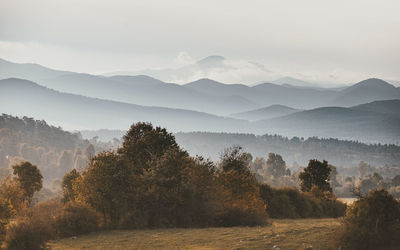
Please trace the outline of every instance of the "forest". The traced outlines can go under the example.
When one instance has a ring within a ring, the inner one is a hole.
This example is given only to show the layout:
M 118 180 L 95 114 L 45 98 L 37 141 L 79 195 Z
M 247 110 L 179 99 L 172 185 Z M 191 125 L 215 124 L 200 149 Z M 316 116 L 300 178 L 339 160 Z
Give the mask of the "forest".
M 400 162 L 399 146 L 392 144 L 367 144 L 355 141 L 345 140 L 341 140 L 333 138 L 325 138 L 311 137 L 307 138 L 299 137 L 292 137 L 290 138 L 279 135 L 272 135 L 270 134 L 260 135 L 236 133 L 189 132 L 191 133 L 175 133 L 178 143 L 192 154 L 197 154 L 214 159 L 218 159 L 220 153 L 223 149 L 232 145 L 239 145 L 249 152 L 255 157 L 265 157 L 268 153 L 272 152 L 280 154 L 290 166 L 295 165 L 300 165 L 304 166 L 311 158 L 324 159 L 336 166 L 344 168 L 354 167 L 358 166 L 359 162 L 363 161 L 375 167 L 387 165 L 389 166 L 396 165 Z

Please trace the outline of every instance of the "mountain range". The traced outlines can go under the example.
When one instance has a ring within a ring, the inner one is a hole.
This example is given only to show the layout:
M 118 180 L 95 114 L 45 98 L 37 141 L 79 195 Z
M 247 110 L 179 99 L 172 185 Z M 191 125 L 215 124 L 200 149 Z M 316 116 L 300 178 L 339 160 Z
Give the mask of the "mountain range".
M 173 83 L 167 83 L 145 75 L 127 76 L 120 75 L 107 77 L 103 76 L 54 70 L 35 64 L 19 64 L 0 60 L 0 79 L 13 78 L 18 78 L 30 80 L 42 85 L 59 91 L 104 99 L 141 105 L 186 109 L 226 116 L 233 113 L 243 112 L 276 104 L 288 106 L 298 109 L 307 109 L 328 106 L 337 106 L 348 107 L 378 100 L 400 99 L 400 89 L 380 79 L 368 79 L 343 89 L 338 89 L 307 87 L 305 82 L 291 78 L 281 78 L 275 81 L 284 84 L 270 83 L 263 83 L 252 86 L 241 84 L 226 84 L 209 79 L 202 79 L 181 85 Z M 212 67 L 220 63 L 207 59 L 203 64 Z M 288 84 L 295 82 L 303 86 L 296 86 Z
M 235 113 L 230 115 L 231 117 L 239 119 L 243 119 L 251 121 L 254 121 L 266 119 L 282 116 L 291 114 L 300 111 L 300 110 L 292 108 L 287 106 L 281 105 L 272 105 L 266 107 L 254 110 L 247 111 L 245 112 Z
M 149 122 L 166 127 L 173 131 L 235 131 L 243 127 L 246 128 L 248 121 L 222 117 L 195 111 L 169 108 L 144 106 L 107 100 L 60 92 L 39 85 L 31 81 L 14 78 L 7 79 L 0 80 L 0 113 L 5 113 L 13 115 L 35 117 L 35 119 L 43 119 L 54 124 L 61 125 L 66 128 L 71 129 L 99 129 L 103 128 L 118 129 L 127 129 L 132 123 L 142 121 Z
M 107 76 L 118 75 L 146 75 L 168 82 L 174 82 L 182 84 L 196 80 L 200 78 L 208 78 L 223 82 L 236 83 L 251 83 L 259 81 L 260 79 L 272 80 L 282 76 L 269 70 L 263 64 L 241 60 L 233 60 L 217 55 L 211 55 L 200 60 L 191 62 L 179 67 L 175 68 L 150 69 L 135 71 L 120 71 L 103 74 Z
M 290 136 L 317 136 L 359 140 L 369 142 L 400 143 L 400 89 L 382 80 L 373 78 L 365 80 L 345 88 L 336 89 L 305 86 L 307 84 L 293 79 L 279 79 L 274 83 L 263 83 L 252 86 L 240 84 L 226 84 L 209 79 L 200 79 L 183 85 L 165 82 L 145 75 L 130 76 L 126 75 L 105 76 L 54 70 L 35 64 L 19 64 L 0 60 L 0 98 L 0 112 L 22 116 L 31 116 L 37 119 L 44 119 L 52 123 L 70 129 L 106 129 L 126 130 L 133 122 L 146 121 L 166 127 L 172 131 L 197 131 L 263 133 L 275 133 Z M 199 63 L 208 68 L 217 67 L 221 60 L 217 58 L 209 59 Z M 286 83 L 291 81 L 296 86 Z

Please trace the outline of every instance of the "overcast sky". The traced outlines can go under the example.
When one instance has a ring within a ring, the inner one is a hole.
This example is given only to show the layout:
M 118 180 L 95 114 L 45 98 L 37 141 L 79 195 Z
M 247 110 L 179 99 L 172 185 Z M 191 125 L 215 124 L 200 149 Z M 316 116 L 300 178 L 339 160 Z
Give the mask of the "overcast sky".
M 7 0 L 0 0 L 0 58 L 17 62 L 35 62 L 49 67 L 80 72 L 101 73 L 119 70 L 137 70 L 149 68 L 177 67 L 210 55 L 221 55 L 229 59 L 259 62 L 272 71 L 292 75 L 301 75 L 323 81 L 342 82 L 351 82 L 374 76 L 390 80 L 400 80 L 400 1 L 396 0 L 300 0 L 253 1 L 217 0 L 173 0 L 112 1 L 92 0 L 37 0 L 33 1 Z

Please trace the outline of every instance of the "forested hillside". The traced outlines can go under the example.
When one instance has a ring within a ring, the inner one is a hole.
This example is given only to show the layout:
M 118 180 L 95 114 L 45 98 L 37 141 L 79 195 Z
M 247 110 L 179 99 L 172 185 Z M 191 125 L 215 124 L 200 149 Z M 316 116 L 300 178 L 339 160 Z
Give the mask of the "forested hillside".
M 44 181 L 49 181 L 55 178 L 62 178 L 62 176 L 73 168 L 81 168 L 85 166 L 89 157 L 95 153 L 96 149 L 88 140 L 83 140 L 80 135 L 64 131 L 60 128 L 48 125 L 45 121 L 41 121 L 26 117 L 20 118 L 4 114 L 0 116 L 0 167 L 2 174 L 8 174 L 11 165 L 26 160 L 38 165 L 44 177 Z
M 193 155 L 197 154 L 217 160 L 223 149 L 232 145 L 239 145 L 249 152 L 255 157 L 266 157 L 269 152 L 279 153 L 290 166 L 295 162 L 301 165 L 306 165 L 309 159 L 324 159 L 336 166 L 357 166 L 360 161 L 365 161 L 374 166 L 398 164 L 400 161 L 400 146 L 376 144 L 371 145 L 353 141 L 349 141 L 334 139 L 323 139 L 312 137 L 307 139 L 296 137 L 290 139 L 286 137 L 275 135 L 267 135 L 258 136 L 250 134 L 215 133 L 197 132 L 192 133 L 178 133 L 175 135 L 179 144 Z

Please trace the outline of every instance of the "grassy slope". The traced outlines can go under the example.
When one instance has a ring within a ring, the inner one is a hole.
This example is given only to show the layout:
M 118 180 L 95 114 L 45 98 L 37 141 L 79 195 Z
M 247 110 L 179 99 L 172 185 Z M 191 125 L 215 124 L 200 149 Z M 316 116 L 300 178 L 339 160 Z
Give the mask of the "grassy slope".
M 110 231 L 92 234 L 84 236 L 80 236 L 75 239 L 69 238 L 50 242 L 51 249 L 152 249 L 156 248 L 161 249 L 264 249 L 271 249 L 276 245 L 282 249 L 304 249 L 310 246 L 314 249 L 332 249 L 334 230 L 340 223 L 338 219 L 310 219 L 286 220 L 273 220 L 272 224 L 264 227 L 244 227 L 222 228 L 188 229 L 156 229 L 154 230 Z

